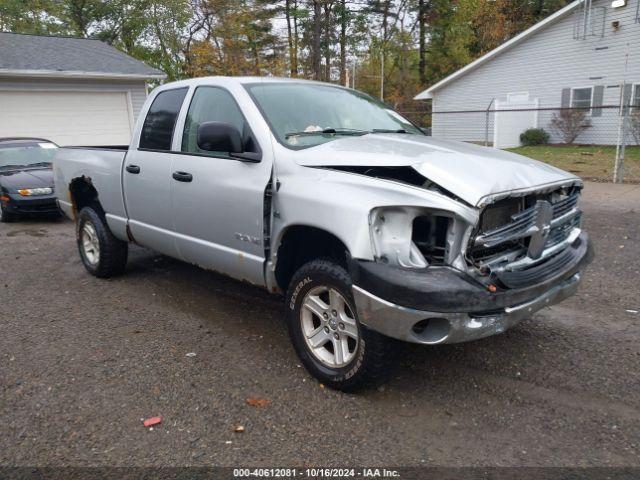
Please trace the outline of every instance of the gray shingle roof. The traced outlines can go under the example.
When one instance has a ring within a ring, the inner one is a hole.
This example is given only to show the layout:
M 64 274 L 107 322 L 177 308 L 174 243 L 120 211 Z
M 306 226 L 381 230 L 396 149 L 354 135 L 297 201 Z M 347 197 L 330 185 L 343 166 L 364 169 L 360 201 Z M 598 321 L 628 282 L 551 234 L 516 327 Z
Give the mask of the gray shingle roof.
M 111 46 L 98 40 L 80 38 L 28 35 L 0 32 L 0 74 L 4 71 L 27 71 L 70 72 L 85 72 L 92 76 L 118 76 L 165 77 L 164 73 L 141 62 L 131 57 Z

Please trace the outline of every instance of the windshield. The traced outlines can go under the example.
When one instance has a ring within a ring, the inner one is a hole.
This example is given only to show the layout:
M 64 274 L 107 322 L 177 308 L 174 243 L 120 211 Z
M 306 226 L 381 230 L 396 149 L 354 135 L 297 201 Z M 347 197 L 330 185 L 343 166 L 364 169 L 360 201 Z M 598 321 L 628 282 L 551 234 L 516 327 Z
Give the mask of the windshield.
M 13 142 L 0 143 L 0 170 L 4 170 L 18 168 L 44 166 L 50 166 L 54 156 L 58 147 L 54 143 L 43 141 L 27 141 L 22 140 Z
M 273 83 L 250 84 L 245 86 L 262 111 L 274 134 L 282 144 L 290 148 L 305 148 L 346 136 L 363 135 L 370 133 L 387 133 L 394 132 L 410 134 L 422 134 L 422 132 L 409 121 L 379 101 L 361 92 L 327 85 L 284 83 Z

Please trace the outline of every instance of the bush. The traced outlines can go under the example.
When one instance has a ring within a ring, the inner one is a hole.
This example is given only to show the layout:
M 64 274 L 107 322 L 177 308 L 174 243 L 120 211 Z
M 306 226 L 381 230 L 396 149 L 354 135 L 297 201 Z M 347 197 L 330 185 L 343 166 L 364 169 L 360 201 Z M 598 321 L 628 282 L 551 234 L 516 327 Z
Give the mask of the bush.
M 527 146 L 544 145 L 549 143 L 550 136 L 544 129 L 540 128 L 531 128 L 524 131 L 520 136 L 520 141 L 523 146 Z

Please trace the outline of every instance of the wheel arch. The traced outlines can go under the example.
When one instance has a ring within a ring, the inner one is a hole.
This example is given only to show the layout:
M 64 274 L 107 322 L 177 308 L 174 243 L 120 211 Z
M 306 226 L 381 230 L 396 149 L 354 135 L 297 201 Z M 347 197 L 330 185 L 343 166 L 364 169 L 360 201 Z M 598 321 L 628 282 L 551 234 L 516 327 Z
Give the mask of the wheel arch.
M 285 292 L 296 271 L 306 262 L 320 258 L 330 258 L 347 269 L 351 255 L 347 244 L 334 233 L 319 227 L 302 224 L 296 224 L 288 226 L 280 232 L 279 240 L 275 249 L 274 272 L 275 283 L 280 291 Z
M 91 177 L 82 176 L 73 178 L 69 184 L 69 195 L 72 206 L 72 211 L 74 218 L 77 218 L 78 213 L 86 206 L 91 205 L 96 205 L 100 207 L 100 202 L 98 197 L 98 193 L 92 182 Z

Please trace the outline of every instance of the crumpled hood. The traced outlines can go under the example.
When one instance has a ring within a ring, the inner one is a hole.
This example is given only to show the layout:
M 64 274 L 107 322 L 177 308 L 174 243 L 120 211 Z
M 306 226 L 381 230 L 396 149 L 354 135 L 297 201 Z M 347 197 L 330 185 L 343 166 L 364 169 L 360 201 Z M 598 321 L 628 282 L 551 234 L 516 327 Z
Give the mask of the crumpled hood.
M 16 170 L 6 171 L 0 171 L 0 185 L 12 192 L 19 190 L 17 189 L 36 188 L 49 187 L 53 188 L 53 172 L 51 168 L 39 168 L 37 169 Z
M 438 140 L 426 136 L 401 134 L 371 134 L 363 136 L 340 138 L 317 146 L 295 152 L 295 162 L 305 166 L 353 166 L 390 167 L 411 166 L 422 175 L 472 205 L 478 205 L 484 197 L 555 184 L 580 182 L 579 177 L 541 162 L 513 153 L 462 142 Z

